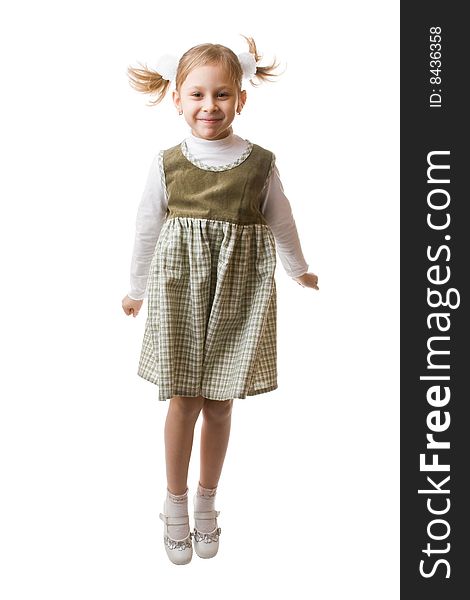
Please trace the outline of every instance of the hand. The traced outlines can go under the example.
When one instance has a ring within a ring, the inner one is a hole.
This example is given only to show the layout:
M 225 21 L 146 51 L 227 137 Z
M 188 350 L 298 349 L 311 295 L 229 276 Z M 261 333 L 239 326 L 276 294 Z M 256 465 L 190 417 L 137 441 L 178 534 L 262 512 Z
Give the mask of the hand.
M 135 300 L 130 298 L 126 295 L 122 301 L 122 307 L 127 316 L 132 314 L 134 318 L 137 316 L 143 303 L 143 300 Z
M 310 287 L 314 289 L 319 290 L 318 284 L 318 276 L 313 273 L 308 272 L 298 277 L 293 278 L 297 283 L 303 287 Z

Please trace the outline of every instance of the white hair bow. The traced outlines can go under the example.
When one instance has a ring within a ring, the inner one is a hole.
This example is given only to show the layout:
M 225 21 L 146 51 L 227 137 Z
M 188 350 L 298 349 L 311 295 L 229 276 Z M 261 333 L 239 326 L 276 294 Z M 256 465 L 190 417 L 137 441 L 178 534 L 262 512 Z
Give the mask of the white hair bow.
M 158 59 L 154 69 L 161 75 L 164 80 L 173 81 L 176 79 L 176 75 L 179 62 L 179 58 L 174 55 L 166 54 Z M 249 80 L 255 76 L 257 68 L 257 63 L 254 54 L 248 52 L 244 52 L 237 55 L 242 68 L 244 79 Z
M 243 73 L 243 78 L 247 80 L 251 80 L 255 76 L 257 69 L 257 63 L 254 54 L 247 52 L 242 52 L 244 53 L 238 54 L 238 58 L 242 67 Z
M 163 79 L 171 81 L 175 80 L 179 59 L 174 55 L 169 54 L 165 54 L 159 58 L 157 62 L 155 67 L 157 72 L 161 75 Z

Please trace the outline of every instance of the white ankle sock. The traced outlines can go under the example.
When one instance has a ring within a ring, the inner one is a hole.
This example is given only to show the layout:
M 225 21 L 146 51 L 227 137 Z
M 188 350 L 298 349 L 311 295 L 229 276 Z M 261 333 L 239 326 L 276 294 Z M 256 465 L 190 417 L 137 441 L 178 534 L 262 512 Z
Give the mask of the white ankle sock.
M 179 517 L 188 515 L 188 487 L 183 495 L 174 495 L 167 489 L 167 496 L 164 505 L 164 514 L 171 517 Z M 168 525 L 168 534 L 170 538 L 177 540 L 182 540 L 187 536 L 190 530 L 189 521 L 187 525 Z
M 208 511 L 215 510 L 214 506 L 217 488 L 204 488 L 199 482 L 197 492 L 194 498 L 194 511 Z M 211 533 L 216 527 L 216 519 L 195 519 L 195 527 L 202 533 Z

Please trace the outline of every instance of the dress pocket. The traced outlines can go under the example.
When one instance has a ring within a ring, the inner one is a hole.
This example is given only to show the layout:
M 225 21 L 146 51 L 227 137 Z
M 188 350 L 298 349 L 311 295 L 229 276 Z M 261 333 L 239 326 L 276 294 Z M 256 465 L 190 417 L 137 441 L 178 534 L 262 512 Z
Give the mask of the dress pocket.
M 187 246 L 180 240 L 170 239 L 162 246 L 159 259 L 161 272 L 162 271 L 170 277 L 177 277 L 189 273 L 190 269 L 190 261 Z
M 185 267 L 179 266 L 172 266 L 174 265 L 169 266 L 165 264 L 162 267 L 162 271 L 166 279 L 178 279 L 183 277 L 189 273 L 189 269 Z
M 277 261 L 275 240 L 272 234 L 268 232 L 265 237 L 256 261 L 256 274 L 258 279 L 271 278 L 274 276 Z

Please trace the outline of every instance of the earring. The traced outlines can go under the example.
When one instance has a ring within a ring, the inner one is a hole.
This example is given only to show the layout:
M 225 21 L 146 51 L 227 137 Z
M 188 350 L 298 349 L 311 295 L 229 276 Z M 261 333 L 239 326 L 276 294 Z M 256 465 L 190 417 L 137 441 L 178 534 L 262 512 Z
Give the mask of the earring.
M 183 114 L 183 111 L 181 110 L 179 110 L 178 114 L 181 115 Z
M 241 113 L 241 111 L 237 111 L 237 114 L 240 115 Z

